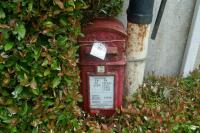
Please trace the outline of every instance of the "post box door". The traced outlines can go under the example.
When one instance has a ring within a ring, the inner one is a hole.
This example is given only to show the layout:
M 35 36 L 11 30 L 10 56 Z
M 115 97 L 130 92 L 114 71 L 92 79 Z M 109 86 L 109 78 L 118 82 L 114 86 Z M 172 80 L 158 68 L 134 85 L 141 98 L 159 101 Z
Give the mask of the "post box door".
M 94 66 L 92 65 L 90 66 L 83 66 L 85 67 L 81 70 L 85 70 L 81 72 L 82 83 L 81 83 L 83 88 L 82 92 L 84 101 L 84 109 L 89 112 L 93 114 L 101 114 L 107 116 L 114 113 L 116 108 L 120 108 L 120 107 L 122 103 L 122 91 L 123 83 L 124 78 L 122 76 L 124 72 L 123 66 L 105 66 L 105 73 L 99 73 L 97 72 L 98 66 Z M 99 80 L 97 81 L 95 83 L 95 80 Z M 103 80 L 108 80 L 106 81 Z

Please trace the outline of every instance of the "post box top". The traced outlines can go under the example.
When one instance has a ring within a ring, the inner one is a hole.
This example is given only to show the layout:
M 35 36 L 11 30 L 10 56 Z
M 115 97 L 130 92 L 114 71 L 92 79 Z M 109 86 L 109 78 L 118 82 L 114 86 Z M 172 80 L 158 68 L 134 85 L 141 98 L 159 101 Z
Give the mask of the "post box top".
M 97 18 L 95 19 L 84 27 L 83 27 L 82 31 L 84 34 L 88 34 L 96 31 L 102 31 L 115 32 L 119 33 L 123 36 L 126 37 L 127 35 L 125 29 L 123 25 L 119 20 L 109 17 L 105 17 L 103 18 Z

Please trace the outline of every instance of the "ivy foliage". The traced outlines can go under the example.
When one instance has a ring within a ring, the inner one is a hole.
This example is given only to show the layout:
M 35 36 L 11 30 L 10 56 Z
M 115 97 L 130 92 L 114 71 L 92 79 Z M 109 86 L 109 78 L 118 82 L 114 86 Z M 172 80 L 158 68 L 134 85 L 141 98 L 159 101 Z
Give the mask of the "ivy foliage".
M 83 20 L 84 23 L 89 21 L 90 20 L 95 17 L 112 16 L 116 16 L 121 12 L 123 5 L 123 0 L 86 0 L 86 3 L 89 5 L 88 9 L 83 12 L 83 13 L 85 17 Z
M 115 115 L 109 118 L 103 117 L 102 116 L 94 117 L 90 116 L 84 117 L 84 126 L 89 128 L 83 131 L 97 132 L 116 133 L 200 133 L 200 69 L 193 72 L 190 76 L 186 78 L 174 77 L 151 77 L 142 85 L 137 93 L 133 97 L 133 101 L 127 104 L 125 108 L 120 108 Z
M 77 37 L 81 35 L 81 22 L 86 22 L 94 17 L 105 16 L 115 16 L 120 12 L 122 5 L 122 0 L 26 0 L 1 0 L 0 3 L 0 133 L 8 132 L 9 133 L 36 133 L 49 132 L 53 133 L 94 132 L 120 132 L 124 133 L 135 132 L 170 132 L 174 133 L 179 132 L 194 132 L 199 133 L 200 129 L 200 70 L 193 72 L 190 77 L 184 79 L 180 78 L 173 78 L 153 77 L 146 81 L 137 94 L 133 98 L 133 102 L 127 105 L 127 107 L 117 111 L 113 117 L 107 118 L 100 116 L 91 116 L 81 111 L 78 105 L 82 99 L 79 93 L 79 70 L 77 66 L 77 61 L 78 57 L 77 52 L 78 48 L 77 41 Z
M 34 132 L 72 132 L 80 130 L 81 122 L 78 118 L 81 114 L 80 108 L 77 106 L 77 102 L 81 101 L 81 96 L 78 91 L 79 87 L 79 70 L 77 66 L 77 52 L 78 48 L 76 40 L 79 35 L 81 35 L 81 20 L 85 19 L 86 20 L 99 16 L 112 16 L 117 15 L 120 11 L 122 0 L 113 0 L 111 1 L 105 0 L 25 0 L 1 0 L 0 3 L 0 132 Z

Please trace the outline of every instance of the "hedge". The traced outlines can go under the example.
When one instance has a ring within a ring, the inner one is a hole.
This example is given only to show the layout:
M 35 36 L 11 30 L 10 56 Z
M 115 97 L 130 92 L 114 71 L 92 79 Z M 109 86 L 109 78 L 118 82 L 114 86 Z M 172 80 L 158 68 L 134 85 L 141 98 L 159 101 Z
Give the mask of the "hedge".
M 81 131 L 82 122 L 79 118 L 82 112 L 77 103 L 82 101 L 79 91 L 79 70 L 77 66 L 78 57 L 77 52 L 78 48 L 77 41 L 77 37 L 82 35 L 81 30 L 81 25 L 93 18 L 99 16 L 116 16 L 121 10 L 122 4 L 122 0 L 1 0 L 0 3 L 0 132 L 31 132 L 35 133 L 40 132 L 70 132 Z

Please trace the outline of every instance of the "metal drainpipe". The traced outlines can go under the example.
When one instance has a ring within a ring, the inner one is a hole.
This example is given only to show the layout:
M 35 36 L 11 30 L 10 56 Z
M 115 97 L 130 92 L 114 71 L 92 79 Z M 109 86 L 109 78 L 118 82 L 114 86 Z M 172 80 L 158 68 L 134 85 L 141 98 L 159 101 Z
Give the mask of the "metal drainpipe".
M 145 60 L 147 55 L 148 43 L 150 27 L 149 25 L 152 21 L 153 12 L 154 0 L 130 0 L 129 5 L 129 7 L 127 11 L 128 19 L 127 34 L 128 32 L 128 43 L 126 49 L 127 63 L 126 67 L 125 88 L 125 95 L 128 96 L 128 101 L 131 101 L 132 94 L 136 92 L 136 91 L 143 82 L 145 65 Z

